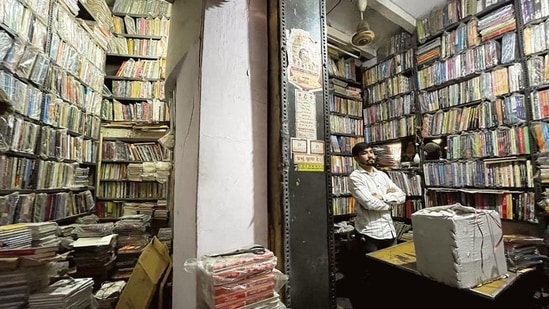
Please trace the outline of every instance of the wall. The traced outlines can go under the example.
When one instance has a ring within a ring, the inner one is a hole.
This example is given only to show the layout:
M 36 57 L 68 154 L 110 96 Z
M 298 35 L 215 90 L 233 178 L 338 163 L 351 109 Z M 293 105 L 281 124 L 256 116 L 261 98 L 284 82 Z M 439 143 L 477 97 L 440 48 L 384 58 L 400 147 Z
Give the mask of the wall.
M 170 22 L 170 34 L 168 46 L 168 54 L 166 66 L 166 76 L 169 76 L 184 56 L 191 45 L 198 41 L 202 32 L 202 27 L 204 0 L 177 0 L 172 5 L 172 12 Z
M 265 1 L 236 0 L 223 2 L 224 1 L 206 1 L 202 57 L 201 96 L 201 111 L 197 213 L 197 252 L 198 256 L 215 251 L 230 249 L 255 243 L 266 245 L 267 240 L 267 65 L 266 6 Z
M 168 60 L 173 54 L 182 56 L 173 66 L 166 90 L 174 89 L 176 113 L 175 183 L 174 240 L 174 267 L 173 308 L 196 308 L 194 274 L 184 271 L 183 264 L 188 258 L 253 244 L 267 244 L 267 55 L 266 1 L 233 0 L 228 2 L 218 1 L 206 1 L 203 22 L 203 42 L 196 35 L 188 43 L 171 48 Z M 174 39 L 189 40 L 180 36 L 179 23 L 173 23 L 171 30 L 172 45 Z M 177 17 L 179 10 L 189 9 L 177 0 L 172 11 L 172 16 Z
M 173 72 L 178 72 L 169 88 L 178 85 L 174 90 L 175 106 L 175 129 L 176 143 L 174 153 L 174 198 L 173 227 L 174 238 L 173 243 L 173 250 L 174 272 L 173 281 L 174 287 L 173 300 L 174 308 L 195 308 L 195 279 L 194 274 L 184 271 L 183 262 L 190 258 L 196 257 L 196 212 L 198 163 L 200 102 L 199 83 L 200 41 L 197 40 L 188 51 Z

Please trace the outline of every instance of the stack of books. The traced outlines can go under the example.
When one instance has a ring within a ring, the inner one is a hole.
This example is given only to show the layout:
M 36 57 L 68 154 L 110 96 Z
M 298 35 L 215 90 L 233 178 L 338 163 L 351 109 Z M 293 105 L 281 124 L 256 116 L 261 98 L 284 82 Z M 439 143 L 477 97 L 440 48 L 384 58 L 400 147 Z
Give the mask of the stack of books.
M 27 248 L 31 247 L 32 239 L 31 229 L 24 225 L 16 224 L 0 226 L 0 250 L 11 249 Z
M 273 253 L 261 246 L 255 245 L 250 247 L 202 257 L 197 264 L 198 268 L 198 275 L 201 287 L 201 302 L 209 308 L 279 308 L 279 297 L 274 286 L 282 286 L 277 284 L 277 279 L 275 266 L 277 260 Z
M 18 267 L 14 269 L 0 269 L 0 292 L 0 308 L 21 308 L 28 302 L 29 294 L 48 286 L 49 282 L 48 271 L 48 267 L 46 263 L 42 263 L 42 264 L 30 267 Z M 0 265 L 2 262 L 0 257 L 0 259 Z
M 49 221 L 51 222 L 48 222 L 25 223 L 25 225 L 31 229 L 32 241 L 32 247 L 44 247 L 55 246 L 59 245 L 59 240 L 56 234 L 58 229 L 58 223 Z
M 126 215 L 120 218 L 120 220 L 116 222 L 114 231 L 119 235 L 117 246 L 116 270 L 113 278 L 117 280 L 128 280 L 142 252 L 150 240 L 150 233 L 147 231 L 150 225 L 150 216 L 145 214 L 136 214 L 134 215 Z

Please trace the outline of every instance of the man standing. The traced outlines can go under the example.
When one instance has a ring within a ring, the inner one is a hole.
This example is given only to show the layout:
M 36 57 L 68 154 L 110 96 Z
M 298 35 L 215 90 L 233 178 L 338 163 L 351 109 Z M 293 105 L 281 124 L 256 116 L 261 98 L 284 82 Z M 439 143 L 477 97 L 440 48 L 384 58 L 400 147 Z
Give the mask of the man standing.
M 371 146 L 366 143 L 362 142 L 356 144 L 352 150 L 353 156 L 359 167 L 350 174 L 349 179 L 350 192 L 356 200 L 358 204 L 356 208 L 355 228 L 359 235 L 359 250 L 362 255 L 380 249 L 395 245 L 397 242 L 395 229 L 391 215 L 391 211 L 394 205 L 405 203 L 406 194 L 383 172 L 378 170 L 373 166 L 376 164 L 376 156 Z

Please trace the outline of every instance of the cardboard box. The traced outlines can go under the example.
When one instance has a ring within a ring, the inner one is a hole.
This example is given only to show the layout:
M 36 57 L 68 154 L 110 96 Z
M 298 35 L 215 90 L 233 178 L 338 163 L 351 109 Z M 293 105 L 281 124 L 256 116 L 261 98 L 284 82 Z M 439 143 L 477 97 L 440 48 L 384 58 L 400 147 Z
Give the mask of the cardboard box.
M 412 216 L 412 222 L 416 255 L 417 269 L 422 274 L 435 280 L 457 288 L 469 288 L 498 278 L 507 273 L 507 266 L 504 252 L 501 222 L 499 213 L 493 210 L 482 210 L 464 206 L 458 203 L 452 205 L 432 207 L 415 212 Z
M 148 309 L 161 281 L 172 264 L 168 249 L 166 245 L 154 237 L 152 241 L 148 244 L 141 254 L 135 267 L 128 281 L 126 286 L 122 292 L 118 303 L 115 309 Z

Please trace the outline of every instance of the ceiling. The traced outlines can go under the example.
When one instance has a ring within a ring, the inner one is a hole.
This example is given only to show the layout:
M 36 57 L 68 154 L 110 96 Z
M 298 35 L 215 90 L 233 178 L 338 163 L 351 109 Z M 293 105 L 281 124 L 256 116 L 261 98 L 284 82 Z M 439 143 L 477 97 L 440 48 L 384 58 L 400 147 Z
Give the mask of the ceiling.
M 424 16 L 429 13 L 431 9 L 435 7 L 441 6 L 448 1 L 445 0 L 390 0 L 395 4 L 416 18 L 416 19 Z
M 447 0 L 369 0 L 368 4 L 364 17 L 368 22 L 376 37 L 368 46 L 358 49 L 350 44 L 351 38 L 360 20 L 360 13 L 356 6 L 356 0 L 326 0 L 327 21 L 329 37 L 333 38 L 337 38 L 337 45 L 347 50 L 351 49 L 356 52 L 360 52 L 363 56 L 369 59 L 375 57 L 375 50 L 385 43 L 391 36 L 404 30 L 409 32 L 413 32 L 415 27 L 415 19 L 422 17 L 429 13 L 432 8 L 443 5 Z

